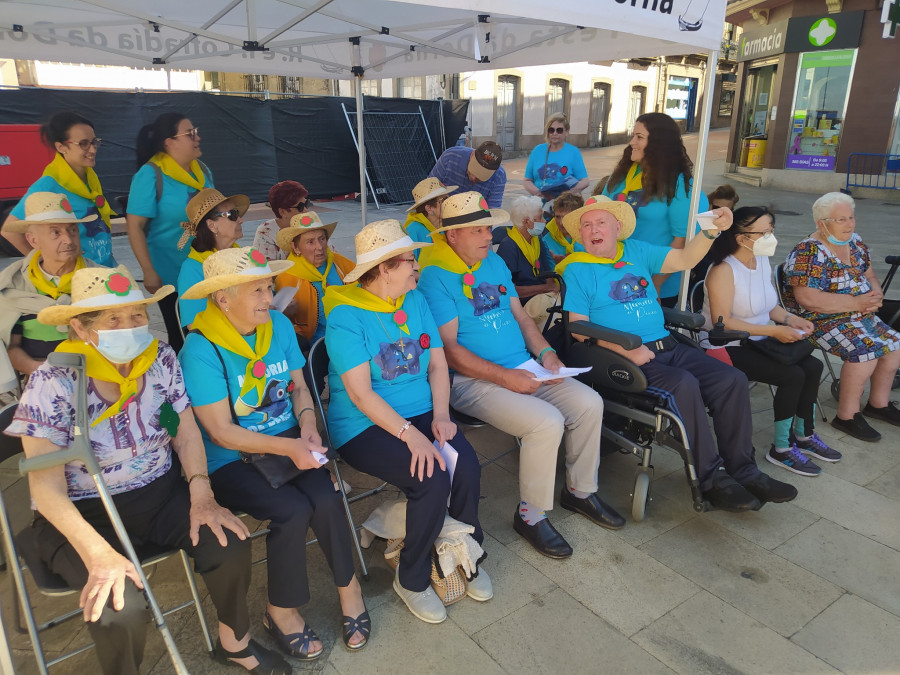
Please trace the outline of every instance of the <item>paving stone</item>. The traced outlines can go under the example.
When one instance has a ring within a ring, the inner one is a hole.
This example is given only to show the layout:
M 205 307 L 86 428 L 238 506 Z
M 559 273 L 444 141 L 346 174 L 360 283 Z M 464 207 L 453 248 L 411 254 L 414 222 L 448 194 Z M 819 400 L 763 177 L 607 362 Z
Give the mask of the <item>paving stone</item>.
M 900 465 L 897 465 L 866 485 L 867 488 L 895 501 L 900 501 Z

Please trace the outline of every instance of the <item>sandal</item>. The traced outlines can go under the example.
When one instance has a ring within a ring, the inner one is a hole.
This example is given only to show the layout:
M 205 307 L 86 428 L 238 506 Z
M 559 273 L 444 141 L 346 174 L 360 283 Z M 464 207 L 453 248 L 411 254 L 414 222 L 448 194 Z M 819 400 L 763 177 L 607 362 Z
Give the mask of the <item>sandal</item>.
M 368 611 L 364 609 L 364 612 L 355 619 L 345 615 L 342 618 L 343 624 L 342 635 L 345 646 L 348 650 L 353 651 L 361 649 L 367 644 L 371 630 L 371 622 Z M 349 641 L 356 632 L 362 633 L 363 641 L 352 645 Z
M 221 664 L 242 667 L 242 665 L 232 660 L 253 657 L 257 658 L 258 664 L 256 668 L 244 670 L 255 675 L 289 675 L 293 672 L 291 666 L 276 653 L 265 648 L 251 638 L 247 646 L 239 652 L 230 652 L 224 649 L 219 639 L 215 644 L 214 659 Z
M 263 625 L 267 632 L 273 637 L 284 652 L 298 660 L 311 661 L 320 657 L 324 652 L 324 647 L 313 653 L 309 653 L 309 646 L 312 641 L 321 641 L 315 632 L 306 624 L 302 633 L 297 633 L 286 636 L 279 628 L 267 611 L 263 621 Z

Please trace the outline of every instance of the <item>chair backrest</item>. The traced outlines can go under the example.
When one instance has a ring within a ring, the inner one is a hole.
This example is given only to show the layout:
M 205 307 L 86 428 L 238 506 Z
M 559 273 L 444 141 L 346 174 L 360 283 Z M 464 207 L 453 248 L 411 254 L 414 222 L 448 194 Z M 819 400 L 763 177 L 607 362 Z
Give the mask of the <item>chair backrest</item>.
M 17 401 L 0 408 L 0 462 L 5 461 L 23 451 L 21 438 L 5 435 L 4 431 L 11 423 L 18 405 Z
M 307 357 L 307 362 L 303 369 L 306 382 L 322 420 L 323 426 L 323 441 L 329 452 L 329 456 L 333 458 L 334 451 L 329 432 L 326 413 L 322 397 L 326 385 L 330 360 L 327 351 L 324 338 L 320 338 L 313 343 Z
M 689 297 L 689 308 L 691 312 L 698 313 L 702 312 L 703 305 L 705 294 L 704 280 L 700 280 L 695 283 L 691 289 Z
M 785 304 L 784 301 L 783 292 L 785 281 L 785 274 L 784 267 L 785 263 L 781 263 L 775 267 L 774 273 L 775 285 L 779 303 L 783 308 Z

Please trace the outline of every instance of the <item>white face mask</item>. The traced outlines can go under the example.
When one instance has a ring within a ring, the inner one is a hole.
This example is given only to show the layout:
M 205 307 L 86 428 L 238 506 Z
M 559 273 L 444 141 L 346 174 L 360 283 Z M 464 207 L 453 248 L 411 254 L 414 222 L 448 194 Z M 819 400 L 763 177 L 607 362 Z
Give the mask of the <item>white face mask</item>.
M 98 341 L 95 346 L 100 353 L 112 363 L 121 364 L 130 362 L 150 346 L 154 338 L 150 333 L 148 325 L 144 325 L 126 329 L 106 330 L 97 330 Z
M 752 250 L 754 255 L 757 256 L 772 257 L 775 253 L 778 241 L 774 234 L 770 232 L 760 237 L 754 242 Z

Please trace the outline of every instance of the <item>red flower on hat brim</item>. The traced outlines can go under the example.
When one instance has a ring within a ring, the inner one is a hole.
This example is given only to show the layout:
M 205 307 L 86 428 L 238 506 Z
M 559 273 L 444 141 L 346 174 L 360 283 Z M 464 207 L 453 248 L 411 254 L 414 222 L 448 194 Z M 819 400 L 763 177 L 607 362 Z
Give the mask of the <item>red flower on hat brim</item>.
M 69 201 L 66 197 L 63 197 L 60 202 L 60 206 L 64 211 L 68 213 L 72 213 L 73 211 L 72 207 Z

